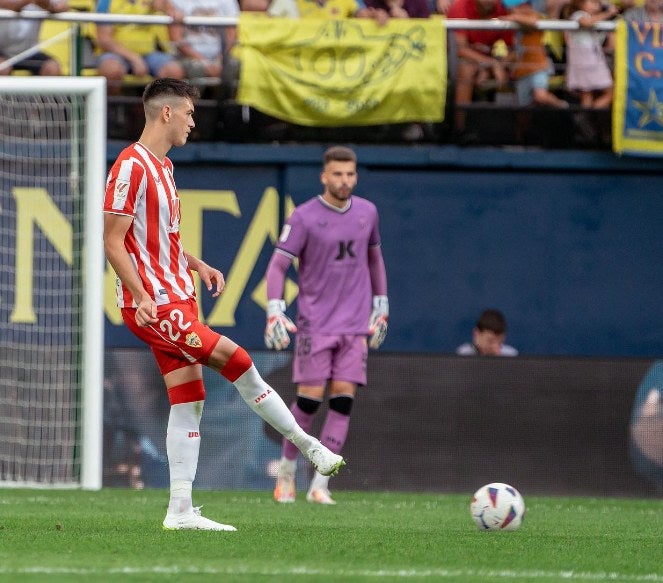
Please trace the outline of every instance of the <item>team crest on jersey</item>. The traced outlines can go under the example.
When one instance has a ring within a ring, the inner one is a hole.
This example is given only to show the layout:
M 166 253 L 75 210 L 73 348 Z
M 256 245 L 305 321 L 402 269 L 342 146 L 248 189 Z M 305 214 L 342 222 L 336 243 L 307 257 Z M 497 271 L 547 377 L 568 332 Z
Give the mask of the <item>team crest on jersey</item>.
M 185 338 L 185 344 L 190 347 L 197 348 L 202 348 L 202 342 L 199 336 L 194 332 L 190 332 L 192 333 L 187 334 Z

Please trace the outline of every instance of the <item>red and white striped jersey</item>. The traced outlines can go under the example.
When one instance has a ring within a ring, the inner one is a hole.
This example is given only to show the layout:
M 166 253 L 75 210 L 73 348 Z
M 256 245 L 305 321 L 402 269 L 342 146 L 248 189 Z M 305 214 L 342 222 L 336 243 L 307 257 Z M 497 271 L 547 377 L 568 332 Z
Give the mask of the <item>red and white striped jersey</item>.
M 130 216 L 134 218 L 125 238 L 125 247 L 133 261 L 145 289 L 158 305 L 195 297 L 195 287 L 179 234 L 180 218 L 180 202 L 173 177 L 173 164 L 167 156 L 162 163 L 159 159 L 140 143 L 135 143 L 121 152 L 108 174 L 105 193 L 104 212 Z M 129 292 L 118 279 L 117 288 L 118 307 L 137 307 Z

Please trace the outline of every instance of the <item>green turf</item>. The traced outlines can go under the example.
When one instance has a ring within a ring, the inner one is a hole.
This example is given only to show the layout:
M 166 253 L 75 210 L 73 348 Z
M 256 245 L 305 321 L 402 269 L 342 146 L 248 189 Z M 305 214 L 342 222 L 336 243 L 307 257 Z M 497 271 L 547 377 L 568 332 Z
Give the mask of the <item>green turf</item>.
M 527 518 L 520 531 L 491 533 L 477 531 L 469 515 L 469 496 L 452 495 L 336 492 L 337 507 L 314 506 L 302 501 L 289 505 L 276 505 L 268 492 L 195 492 L 195 499 L 209 518 L 235 525 L 239 532 L 168 532 L 161 529 L 167 494 L 164 490 L 135 491 L 107 489 L 97 493 L 74 491 L 0 490 L 0 582 L 37 581 L 394 581 L 404 579 L 438 581 L 627 581 L 663 582 L 663 500 L 527 497 Z

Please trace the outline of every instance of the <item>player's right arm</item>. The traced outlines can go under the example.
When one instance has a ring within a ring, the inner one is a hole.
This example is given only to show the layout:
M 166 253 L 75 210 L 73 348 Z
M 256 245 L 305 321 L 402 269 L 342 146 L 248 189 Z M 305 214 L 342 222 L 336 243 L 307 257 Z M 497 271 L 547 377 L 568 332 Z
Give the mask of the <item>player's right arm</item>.
M 131 294 L 137 306 L 135 318 L 138 326 L 146 326 L 157 322 L 157 306 L 153 299 L 146 291 L 128 252 L 124 244 L 126 234 L 130 227 L 133 220 L 133 216 L 105 212 L 104 217 L 104 248 L 106 256 L 116 274 Z

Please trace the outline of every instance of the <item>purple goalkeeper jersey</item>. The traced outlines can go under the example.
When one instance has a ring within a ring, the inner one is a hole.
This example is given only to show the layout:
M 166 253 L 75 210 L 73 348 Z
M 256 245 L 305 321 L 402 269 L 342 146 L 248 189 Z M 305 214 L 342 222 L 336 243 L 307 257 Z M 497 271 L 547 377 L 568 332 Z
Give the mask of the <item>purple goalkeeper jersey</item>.
M 277 245 L 277 249 L 293 257 L 299 257 L 298 280 L 298 331 L 304 333 L 339 334 L 367 334 L 372 305 L 372 293 L 368 257 L 368 248 L 380 245 L 378 212 L 374 204 L 367 200 L 356 196 L 351 197 L 349 206 L 342 210 L 330 205 L 318 196 L 297 207 L 285 224 Z

